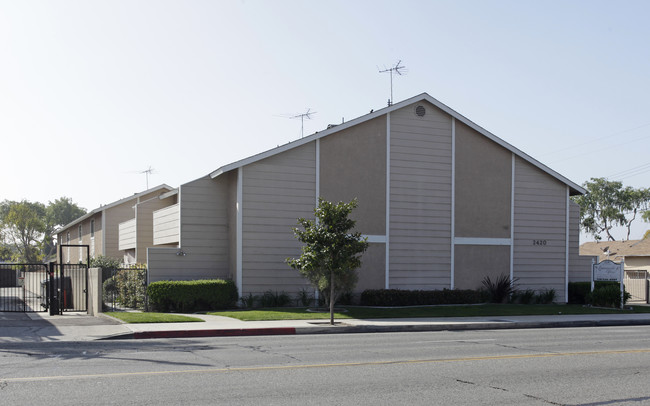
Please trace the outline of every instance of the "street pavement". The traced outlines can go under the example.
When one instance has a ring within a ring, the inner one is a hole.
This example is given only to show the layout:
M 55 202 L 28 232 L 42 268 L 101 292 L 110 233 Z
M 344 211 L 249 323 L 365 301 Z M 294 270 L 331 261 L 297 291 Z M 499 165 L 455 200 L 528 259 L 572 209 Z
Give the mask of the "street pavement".
M 201 319 L 205 322 L 128 324 L 103 314 L 95 317 L 82 313 L 66 313 L 62 315 L 51 316 L 44 312 L 34 313 L 0 312 L 0 344 L 6 342 L 87 341 L 107 339 L 133 339 L 199 337 L 314 334 L 367 333 L 392 332 L 463 330 L 509 329 L 639 325 L 650 325 L 650 314 L 547 315 L 543 316 L 472 317 L 458 318 L 422 318 L 376 319 L 372 320 L 354 319 L 337 320 L 334 326 L 329 325 L 329 321 L 319 320 L 245 321 L 224 317 L 199 314 L 188 314 Z

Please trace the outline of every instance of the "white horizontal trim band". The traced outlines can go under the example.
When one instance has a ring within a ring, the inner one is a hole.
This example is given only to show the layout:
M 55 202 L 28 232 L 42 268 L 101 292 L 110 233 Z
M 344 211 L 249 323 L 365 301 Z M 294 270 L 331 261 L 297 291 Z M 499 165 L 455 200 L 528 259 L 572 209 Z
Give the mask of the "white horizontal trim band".
M 386 243 L 386 236 L 384 235 L 363 235 L 361 236 L 367 238 L 367 242 L 370 243 Z
M 454 240 L 454 244 L 459 245 L 484 245 L 507 246 L 512 246 L 512 239 L 508 238 L 484 238 L 462 237 L 455 237 Z

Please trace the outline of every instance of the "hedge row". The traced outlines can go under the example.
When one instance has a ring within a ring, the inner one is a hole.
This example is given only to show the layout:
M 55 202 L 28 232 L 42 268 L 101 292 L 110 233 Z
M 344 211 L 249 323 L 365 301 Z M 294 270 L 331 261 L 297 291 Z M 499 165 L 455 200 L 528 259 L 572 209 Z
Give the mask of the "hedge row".
M 448 289 L 438 290 L 410 290 L 388 289 L 376 289 L 372 290 L 365 290 L 361 295 L 360 304 L 364 306 L 407 306 L 430 305 L 453 304 L 472 304 L 485 302 L 486 298 L 482 292 L 475 290 L 460 290 L 456 289 L 452 290 Z
M 226 309 L 236 307 L 238 297 L 238 293 L 235 282 L 215 279 L 213 280 L 171 281 L 160 281 L 152 283 L 148 286 L 147 291 L 149 298 L 149 302 L 153 310 L 167 312 L 167 311 L 190 312 L 200 310 L 215 310 Z
M 591 282 L 569 282 L 568 287 L 568 291 L 569 295 L 568 300 L 570 304 L 588 304 L 600 307 L 612 307 L 616 308 L 620 307 L 621 302 L 620 287 L 619 282 L 595 282 L 594 291 L 591 293 Z M 631 297 L 629 292 L 625 291 L 624 296 L 624 303 Z

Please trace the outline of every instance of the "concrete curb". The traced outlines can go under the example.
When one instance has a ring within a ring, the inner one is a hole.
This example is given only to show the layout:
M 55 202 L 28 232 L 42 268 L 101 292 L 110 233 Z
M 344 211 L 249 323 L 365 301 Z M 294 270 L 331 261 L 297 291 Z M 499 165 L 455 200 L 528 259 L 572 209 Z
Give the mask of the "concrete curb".
M 542 328 L 565 328 L 650 325 L 650 320 L 581 320 L 579 321 L 535 322 L 514 322 L 508 321 L 469 323 L 397 325 L 388 326 L 374 325 L 344 325 L 321 327 L 283 327 L 261 328 L 221 329 L 149 331 L 134 332 L 104 337 L 98 340 L 146 339 L 165 338 L 227 337 L 243 336 L 292 335 L 341 334 L 404 332 L 462 331 L 467 330 L 537 329 Z

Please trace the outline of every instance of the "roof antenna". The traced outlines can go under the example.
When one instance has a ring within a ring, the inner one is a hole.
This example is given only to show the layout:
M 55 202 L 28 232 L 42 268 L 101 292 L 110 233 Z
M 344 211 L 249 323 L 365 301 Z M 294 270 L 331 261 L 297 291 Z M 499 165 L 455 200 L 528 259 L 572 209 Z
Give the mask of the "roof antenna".
M 145 174 L 146 176 L 146 189 L 144 190 L 148 190 L 149 188 L 149 184 L 148 179 L 149 181 L 149 174 L 150 176 L 153 172 L 154 174 L 155 169 L 154 169 L 150 166 L 149 165 L 148 169 L 138 172 L 141 174 Z
M 304 120 L 305 118 L 309 119 L 313 118 L 310 116 L 317 113 L 315 112 L 311 112 L 311 108 L 308 108 L 306 112 L 301 114 L 299 114 L 289 117 L 291 119 L 300 118 L 301 120 L 301 138 L 303 138 L 304 134 Z
M 379 74 L 380 73 L 390 72 L 390 98 L 388 101 L 388 106 L 391 106 L 393 101 L 393 75 L 396 74 L 401 76 L 407 72 L 406 67 L 404 66 L 400 66 L 401 60 L 399 60 L 393 67 L 389 68 L 384 68 L 384 70 L 379 70 Z

